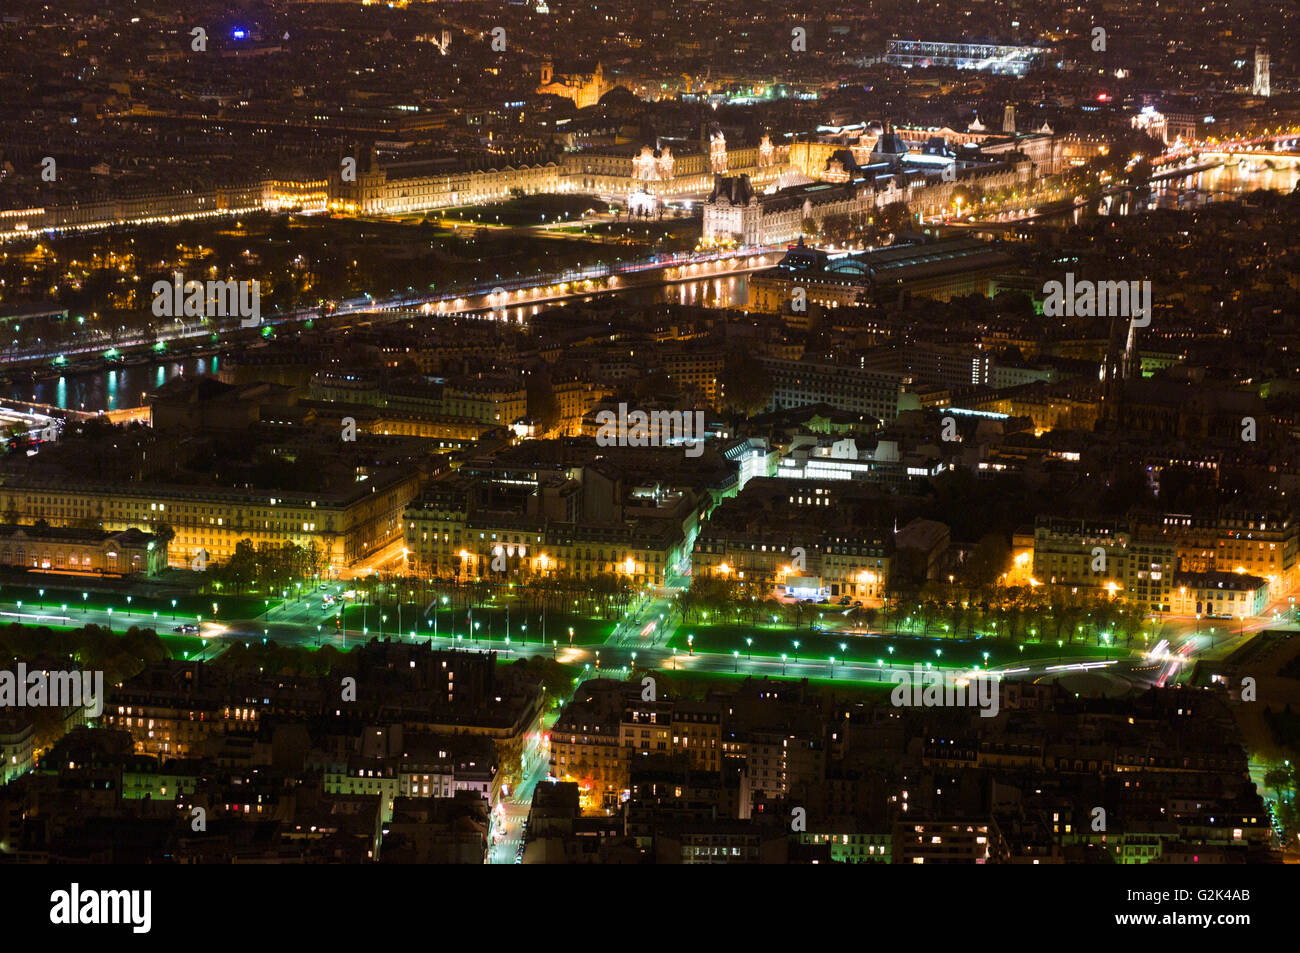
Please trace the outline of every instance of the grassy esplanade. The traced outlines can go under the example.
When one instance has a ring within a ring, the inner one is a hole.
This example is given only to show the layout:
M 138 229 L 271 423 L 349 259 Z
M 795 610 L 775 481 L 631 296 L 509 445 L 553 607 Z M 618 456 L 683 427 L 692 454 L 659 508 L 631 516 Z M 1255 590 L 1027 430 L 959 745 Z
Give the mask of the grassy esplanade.
M 682 652 L 689 652 L 692 642 L 696 651 L 729 655 L 738 651 L 742 659 L 752 656 L 778 658 L 784 653 L 790 661 L 825 661 L 831 657 L 852 663 L 883 661 L 893 665 L 929 662 L 941 666 L 968 667 L 976 665 L 997 667 L 1032 662 L 1065 661 L 1114 657 L 1125 650 L 1090 645 L 987 638 L 971 639 L 852 635 L 845 633 L 820 633 L 784 626 L 752 627 L 732 624 L 714 625 L 681 625 L 668 644 Z

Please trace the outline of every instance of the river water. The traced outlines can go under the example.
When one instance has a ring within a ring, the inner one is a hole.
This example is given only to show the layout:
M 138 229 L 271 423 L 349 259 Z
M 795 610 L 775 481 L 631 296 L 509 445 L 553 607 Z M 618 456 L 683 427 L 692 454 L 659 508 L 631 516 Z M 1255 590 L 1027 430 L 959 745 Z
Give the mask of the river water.
M 215 374 L 219 368 L 220 356 L 203 357 L 76 373 L 26 384 L 18 383 L 8 385 L 5 390 L 5 398 L 25 401 L 29 400 L 73 410 L 95 411 L 119 409 L 143 405 L 146 393 L 179 376 Z
M 111 410 L 142 405 L 145 393 L 180 375 L 215 374 L 221 364 L 219 355 L 66 375 L 61 378 L 8 386 L 2 393 L 8 399 L 35 401 L 69 409 L 90 411 Z M 1139 200 L 1128 194 L 1112 196 L 1102 201 L 1095 211 L 1102 215 L 1129 215 L 1157 208 L 1189 208 L 1228 199 L 1256 189 L 1289 192 L 1296 188 L 1300 169 L 1247 171 L 1235 163 L 1155 184 L 1147 197 Z M 725 275 L 616 293 L 631 306 L 664 303 L 724 308 L 744 306 L 747 296 L 746 275 Z M 1063 225 L 1077 222 L 1092 210 L 1080 209 L 1036 220 Z M 506 309 L 511 320 L 522 320 L 528 314 L 537 312 L 541 306 Z

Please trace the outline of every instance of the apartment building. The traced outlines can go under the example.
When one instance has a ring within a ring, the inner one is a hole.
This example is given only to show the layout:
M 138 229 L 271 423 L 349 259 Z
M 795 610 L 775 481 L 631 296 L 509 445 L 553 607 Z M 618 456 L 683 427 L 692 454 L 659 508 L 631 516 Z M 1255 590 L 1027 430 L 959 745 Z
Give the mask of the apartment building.
M 879 420 L 887 424 L 893 422 L 900 411 L 909 407 L 904 395 L 904 376 L 896 372 L 875 370 L 848 363 L 833 363 L 811 359 L 792 359 L 764 356 L 761 360 L 772 380 L 772 394 L 768 410 L 778 410 L 815 404 L 826 404 L 836 409 Z
M 894 864 L 986 864 L 990 857 L 990 826 L 985 821 L 936 820 L 918 821 L 896 821 L 892 842 Z
M 551 776 L 577 782 L 587 811 L 616 806 L 631 782 L 629 772 L 638 758 L 669 757 L 693 770 L 715 772 L 721 769 L 723 708 L 716 702 L 679 699 L 641 700 L 641 685 L 593 679 L 583 684 L 576 699 L 567 705 L 552 730 L 550 740 Z

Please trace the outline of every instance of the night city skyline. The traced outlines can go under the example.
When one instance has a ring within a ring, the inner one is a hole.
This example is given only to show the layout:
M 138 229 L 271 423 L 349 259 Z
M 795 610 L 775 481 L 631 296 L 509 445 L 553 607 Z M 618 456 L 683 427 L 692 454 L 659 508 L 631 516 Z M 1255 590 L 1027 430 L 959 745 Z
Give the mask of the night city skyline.
M 0 864 L 57 866 L 31 899 L 48 922 L 171 934 L 171 901 L 100 896 L 120 865 L 1097 865 L 1233 869 L 1300 862 L 1300 616 L 1300 10 L 1239 0 L 1072 4 L 1050 0 L 839 4 L 526 0 L 57 4 L 11 0 L 0 19 Z M 1249 881 L 1118 876 L 1098 894 L 1098 923 L 1250 926 Z M 988 915 L 1001 917 L 990 878 L 962 873 Z M 168 897 L 187 879 L 130 881 Z M 874 881 L 900 903 L 917 888 Z

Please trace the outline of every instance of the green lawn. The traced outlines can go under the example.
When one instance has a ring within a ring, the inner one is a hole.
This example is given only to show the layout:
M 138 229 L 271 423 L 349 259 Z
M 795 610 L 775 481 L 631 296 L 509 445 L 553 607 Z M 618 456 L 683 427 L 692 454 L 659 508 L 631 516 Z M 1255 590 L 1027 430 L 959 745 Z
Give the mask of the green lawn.
M 488 225 L 515 226 L 539 225 L 565 219 L 581 221 L 582 213 L 589 209 L 602 213 L 607 209 L 606 203 L 588 196 L 534 195 L 493 204 L 446 209 L 439 212 L 444 218 Z
M 764 676 L 743 672 L 699 672 L 661 671 L 655 673 L 660 682 L 660 690 L 670 693 L 698 694 L 702 697 L 707 690 L 714 687 L 734 689 L 736 684 L 749 677 L 761 680 Z M 834 689 L 837 697 L 858 696 L 865 700 L 887 698 L 896 683 L 892 681 L 880 681 L 856 679 L 807 678 L 809 685 Z M 768 674 L 768 678 L 778 679 L 781 677 Z M 791 677 L 788 681 L 802 681 Z
M 92 588 L 97 580 L 78 578 L 65 579 L 57 577 L 47 583 L 32 585 L 0 584 L 0 602 L 10 603 L 22 602 L 25 609 L 63 612 L 63 605 L 75 624 L 83 609 L 102 611 L 112 608 L 114 613 L 130 611 L 131 624 L 145 625 L 144 614 L 152 625 L 152 612 L 158 611 L 158 624 L 160 629 L 175 616 L 176 621 L 192 621 L 200 614 L 206 619 L 214 618 L 213 603 L 218 605 L 215 617 L 219 619 L 238 619 L 255 618 L 266 611 L 265 597 L 247 594 L 238 596 L 196 594 L 176 597 L 176 607 L 171 606 L 171 598 L 151 598 L 116 589 Z M 282 601 L 278 595 L 269 602 L 273 608 Z
M 1089 658 L 1105 657 L 1105 648 L 1077 643 L 1059 647 L 1054 643 L 1012 643 L 1008 640 L 987 638 L 972 640 L 899 636 L 856 636 L 838 633 L 828 634 L 770 626 L 753 629 L 746 625 L 680 625 L 668 645 L 688 652 L 688 636 L 693 635 L 695 650 L 729 654 L 738 650 L 742 659 L 750 655 L 778 657 L 784 652 L 792 662 L 797 655 L 801 660 L 815 659 L 823 661 L 830 657 L 858 662 L 880 659 L 893 664 L 923 662 L 954 666 L 984 665 L 984 652 L 989 653 L 988 664 L 993 666 L 1013 664 L 1018 661 Z M 752 648 L 746 644 L 746 638 L 753 638 Z
M 502 606 L 474 607 L 471 613 L 462 607 L 438 609 L 436 631 L 440 639 L 456 635 L 463 636 L 465 642 L 473 644 L 475 631 L 480 639 L 503 640 L 508 634 L 512 641 L 538 643 L 542 641 L 543 628 L 540 616 L 530 612 L 526 617 L 516 606 L 510 609 L 508 631 L 506 609 Z M 567 614 L 547 612 L 544 626 L 545 642 L 569 643 L 569 627 L 574 629 L 573 645 L 603 644 L 616 626 L 615 620 L 594 620 Z M 350 633 L 368 627 L 370 635 L 399 634 L 397 607 L 391 603 L 382 607 L 351 604 L 347 605 L 345 621 Z M 413 629 L 423 636 L 434 634 L 434 614 L 422 616 L 423 606 L 404 602 L 401 611 L 400 635 L 408 635 Z M 470 630 L 470 618 L 478 629 Z M 331 616 L 325 627 L 333 628 Z
M 182 659 L 195 654 L 207 646 L 209 641 L 197 636 L 176 634 L 155 630 L 161 642 L 173 659 Z M 79 632 L 84 628 L 78 621 L 70 625 L 60 625 L 43 623 L 13 622 L 34 629 L 47 629 L 53 632 Z M 115 620 L 113 628 L 114 635 L 123 635 L 131 625 L 118 625 Z M 153 626 L 142 622 L 135 627 L 142 629 L 149 629 Z

